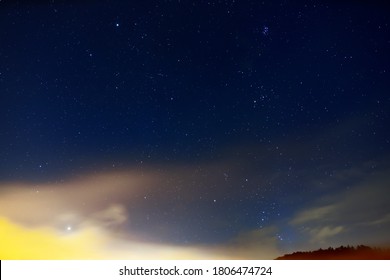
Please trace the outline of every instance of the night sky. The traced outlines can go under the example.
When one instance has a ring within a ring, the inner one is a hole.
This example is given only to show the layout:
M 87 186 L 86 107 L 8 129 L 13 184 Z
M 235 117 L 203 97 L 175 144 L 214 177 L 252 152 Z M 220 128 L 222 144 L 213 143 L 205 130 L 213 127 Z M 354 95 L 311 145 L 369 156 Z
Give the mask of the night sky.
M 181 259 L 254 258 L 271 259 L 288 252 L 349 245 L 389 246 L 390 239 L 390 7 L 380 1 L 56 1 L 0 1 L 0 235 L 1 259 L 69 258 Z

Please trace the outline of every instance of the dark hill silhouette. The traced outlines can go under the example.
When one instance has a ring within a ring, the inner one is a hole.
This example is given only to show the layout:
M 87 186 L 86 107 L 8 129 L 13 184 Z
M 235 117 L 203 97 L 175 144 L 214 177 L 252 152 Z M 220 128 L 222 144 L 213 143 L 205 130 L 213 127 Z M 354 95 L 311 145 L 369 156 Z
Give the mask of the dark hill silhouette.
M 390 249 L 371 248 L 371 247 L 360 245 L 356 247 L 349 246 L 345 247 L 343 246 L 336 248 L 329 247 L 328 249 L 320 249 L 315 251 L 301 252 L 296 252 L 279 257 L 275 260 L 390 260 Z

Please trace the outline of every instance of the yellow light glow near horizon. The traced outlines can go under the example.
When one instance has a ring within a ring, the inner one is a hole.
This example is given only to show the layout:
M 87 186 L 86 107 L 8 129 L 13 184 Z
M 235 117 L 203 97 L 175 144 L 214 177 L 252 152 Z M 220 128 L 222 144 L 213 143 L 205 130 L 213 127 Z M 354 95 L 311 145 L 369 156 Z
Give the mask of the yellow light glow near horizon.
M 103 256 L 95 250 L 101 241 L 101 239 L 97 233 L 92 230 L 82 230 L 76 233 L 62 235 L 50 228 L 42 227 L 31 229 L 15 224 L 3 217 L 0 217 L 0 259 L 6 259 L 10 260 L 15 259 L 19 260 L 28 259 L 78 259 L 98 259 Z

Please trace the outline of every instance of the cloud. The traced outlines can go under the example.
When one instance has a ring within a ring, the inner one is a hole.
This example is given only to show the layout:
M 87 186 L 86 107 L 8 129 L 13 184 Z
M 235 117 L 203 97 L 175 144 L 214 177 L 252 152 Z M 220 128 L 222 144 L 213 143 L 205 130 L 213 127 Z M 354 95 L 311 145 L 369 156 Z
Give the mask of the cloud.
M 98 223 L 105 227 L 119 225 L 123 224 L 127 219 L 127 213 L 125 207 L 121 205 L 117 204 L 109 206 L 107 209 L 96 213 L 93 216 L 94 223 Z
M 275 257 L 280 254 L 276 247 L 276 241 L 274 237 L 274 228 L 244 232 L 234 239 L 226 244 L 212 245 L 179 245 L 149 242 L 119 238 L 106 229 L 90 223 L 70 232 L 65 233 L 49 227 L 27 228 L 14 223 L 6 218 L 0 217 L 0 258 L 4 260 L 17 259 L 91 259 L 211 259 L 267 259 Z
M 390 213 L 388 214 L 386 214 L 380 217 L 378 217 L 378 219 L 370 221 L 363 223 L 361 223 L 361 225 L 366 226 L 374 226 L 378 225 L 378 226 L 390 224 Z
M 229 259 L 269 259 L 271 255 L 275 257 L 281 254 L 278 248 L 278 242 L 276 237 L 277 229 L 275 226 L 270 226 L 262 229 L 258 229 L 247 231 L 241 233 L 220 250 L 223 251 L 223 255 L 229 256 Z
M 208 183 L 196 188 L 190 184 L 196 178 L 207 178 L 207 182 L 217 185 L 219 180 L 225 181 L 224 174 L 218 170 L 225 168 L 219 164 L 211 166 L 206 170 L 200 171 L 191 167 L 168 168 L 164 171 L 153 169 L 137 172 L 133 170 L 126 170 L 82 176 L 58 183 L 33 183 L 17 182 L 0 184 L 0 243 L 2 259 L 267 259 L 277 257 L 279 253 L 275 236 L 276 228 L 267 228 L 243 231 L 238 234 L 212 244 L 191 241 L 187 244 L 175 243 L 173 239 L 165 238 L 173 235 L 180 231 L 180 235 L 185 237 L 187 233 L 183 228 L 188 224 L 196 230 L 198 226 L 191 221 L 191 215 L 197 215 L 202 218 L 203 226 L 218 230 L 224 230 L 229 223 L 229 217 L 222 214 L 216 218 L 211 218 L 210 210 L 218 206 L 210 199 L 208 203 L 204 194 L 207 190 L 211 198 L 219 197 L 219 191 L 224 193 L 225 189 L 210 189 Z M 166 212 L 173 207 L 184 211 L 172 212 L 171 220 L 164 220 Z M 191 207 L 200 205 L 205 207 Z
M 364 179 L 354 185 L 345 186 L 339 185 L 339 190 L 330 195 L 324 195 L 315 200 L 307 207 L 303 208 L 299 211 L 290 219 L 289 224 L 298 231 L 308 240 L 313 244 L 322 245 L 327 244 L 331 246 L 358 243 L 375 244 L 379 244 L 388 242 L 388 235 L 390 232 L 390 217 L 388 213 L 390 212 L 389 196 L 383 194 L 388 194 L 388 184 L 390 177 L 388 170 L 366 175 Z M 345 178 L 341 181 L 345 182 Z
M 329 205 L 325 206 L 321 206 L 316 208 L 311 208 L 307 210 L 304 210 L 299 213 L 292 219 L 291 224 L 296 225 L 304 224 L 309 222 L 316 221 L 320 221 L 322 222 L 328 218 L 331 214 L 335 212 L 336 208 L 336 205 Z
M 41 240 L 50 240 L 51 248 L 61 248 L 62 244 L 69 244 L 68 248 L 77 248 L 78 240 L 88 237 L 80 251 L 79 258 L 138 259 L 183 259 L 269 259 L 280 255 L 281 240 L 275 237 L 281 232 L 284 244 L 290 240 L 296 243 L 295 235 L 302 239 L 300 250 L 308 244 L 316 248 L 323 245 L 331 246 L 376 241 L 381 242 L 387 240 L 390 229 L 389 215 L 390 207 L 387 184 L 390 180 L 390 172 L 370 172 L 354 167 L 353 172 L 343 172 L 333 178 L 331 190 L 302 206 L 291 216 L 278 218 L 273 225 L 259 229 L 248 226 L 242 211 L 226 211 L 225 206 L 230 202 L 254 203 L 251 198 L 263 197 L 264 201 L 268 200 L 266 177 L 276 180 L 282 171 L 273 173 L 265 168 L 262 173 L 257 169 L 244 168 L 239 162 L 222 161 L 203 165 L 172 166 L 161 168 L 156 166 L 139 170 L 129 168 L 113 172 L 94 173 L 55 183 L 7 182 L 0 183 L 0 216 L 7 221 L 1 225 L 5 232 L 14 232 L 15 239 L 3 238 L 10 244 L 40 244 Z M 64 251 L 66 255 L 50 255 L 49 245 L 46 255 L 42 253 L 35 255 L 19 248 L 21 258 L 75 258 L 77 252 Z M 257 174 L 247 182 L 246 172 Z M 300 193 L 288 197 L 294 203 Z M 247 191 L 237 187 L 248 183 Z M 307 177 L 302 178 L 302 184 L 307 184 Z M 255 182 L 257 188 L 250 187 L 251 181 Z M 250 192 L 256 189 L 255 196 Z M 29 240 L 33 235 L 36 240 Z M 16 255 L 9 254 L 10 259 Z
M 325 226 L 323 227 L 319 227 L 310 229 L 310 234 L 311 238 L 310 242 L 312 243 L 319 244 L 323 245 L 324 243 L 326 246 L 326 241 L 330 238 L 336 236 L 344 230 L 344 226 L 335 226 L 333 227 L 329 226 Z
M 17 224 L 3 217 L 0 217 L 0 259 L 15 259 L 19 260 L 26 259 L 98 259 L 105 256 L 98 251 L 99 246 L 104 242 L 104 237 L 95 229 L 91 228 L 82 230 L 74 234 L 67 234 L 69 235 L 60 234 L 50 227 L 27 228 Z
M 86 176 L 60 183 L 44 183 L 40 184 L 26 183 L 3 183 L 0 187 L 0 215 L 5 216 L 25 225 L 36 226 L 42 224 L 57 224 L 59 219 L 78 220 L 82 220 L 94 215 L 110 206 L 114 201 L 119 203 L 125 199 L 135 200 L 141 188 L 145 189 L 153 184 L 157 178 L 152 175 L 144 176 L 129 172 L 118 172 Z

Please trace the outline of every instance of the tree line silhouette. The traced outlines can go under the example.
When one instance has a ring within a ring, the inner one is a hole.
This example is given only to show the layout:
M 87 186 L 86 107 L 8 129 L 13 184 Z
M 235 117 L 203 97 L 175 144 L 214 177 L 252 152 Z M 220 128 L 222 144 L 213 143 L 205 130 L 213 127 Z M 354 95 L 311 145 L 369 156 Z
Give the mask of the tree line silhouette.
M 356 247 L 351 246 L 342 246 L 335 248 L 330 247 L 327 249 L 321 249 L 314 251 L 300 252 L 302 251 L 295 252 L 291 254 L 286 254 L 283 256 L 277 258 L 276 260 L 390 260 L 390 249 L 378 248 L 372 248 L 368 246 L 363 245 L 359 245 Z

